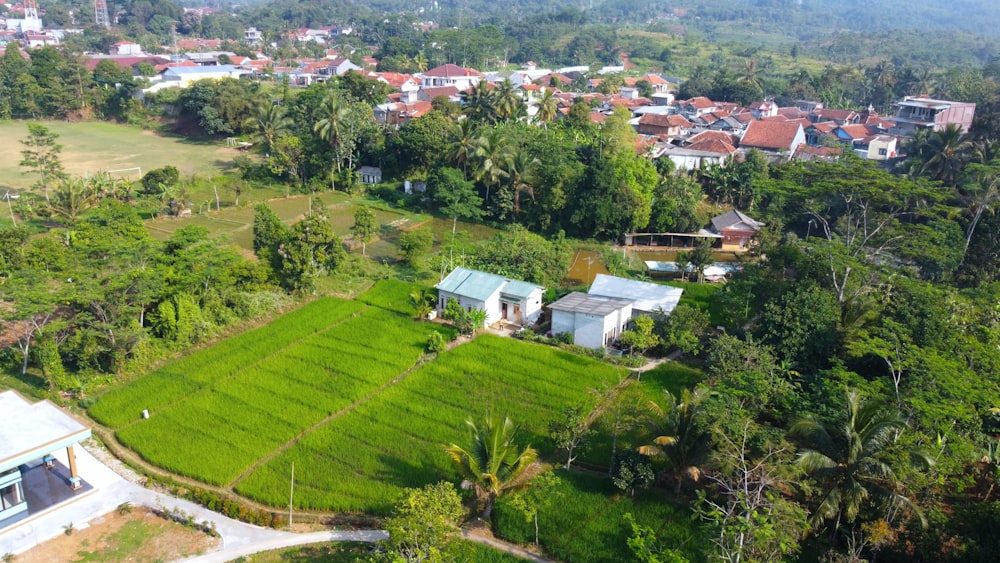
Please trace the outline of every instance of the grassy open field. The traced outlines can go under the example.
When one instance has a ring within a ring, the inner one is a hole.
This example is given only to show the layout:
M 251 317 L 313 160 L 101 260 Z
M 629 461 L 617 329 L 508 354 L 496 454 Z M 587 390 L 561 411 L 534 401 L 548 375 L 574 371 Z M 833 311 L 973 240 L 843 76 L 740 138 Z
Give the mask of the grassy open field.
M 78 175 L 95 172 L 140 167 L 143 172 L 168 165 L 175 165 L 184 177 L 194 174 L 214 176 L 228 169 L 238 151 L 226 147 L 224 143 L 193 141 L 179 137 L 162 136 L 133 127 L 101 122 L 81 122 L 75 123 L 54 121 L 42 123 L 59 136 L 58 143 L 63 145 L 61 159 L 67 173 Z M 0 189 L 26 190 L 35 180 L 35 176 L 22 174 L 23 170 L 19 165 L 23 147 L 19 141 L 28 135 L 27 125 L 21 121 L 0 122 Z M 130 171 L 128 177 L 137 179 L 137 171 Z

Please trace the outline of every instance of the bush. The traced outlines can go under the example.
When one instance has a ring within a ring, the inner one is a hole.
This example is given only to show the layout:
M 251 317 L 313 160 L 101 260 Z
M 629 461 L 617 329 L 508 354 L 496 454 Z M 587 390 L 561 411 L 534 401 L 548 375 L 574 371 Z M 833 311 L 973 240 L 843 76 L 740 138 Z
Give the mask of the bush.
M 444 350 L 446 346 L 446 342 L 444 337 L 439 331 L 434 331 L 428 336 L 427 351 L 433 353 L 439 352 Z
M 169 165 L 162 168 L 152 170 L 148 172 L 142 177 L 141 182 L 143 189 L 143 193 L 147 195 L 159 195 L 162 191 L 160 186 L 171 187 L 175 185 L 179 180 L 179 170 L 173 166 Z

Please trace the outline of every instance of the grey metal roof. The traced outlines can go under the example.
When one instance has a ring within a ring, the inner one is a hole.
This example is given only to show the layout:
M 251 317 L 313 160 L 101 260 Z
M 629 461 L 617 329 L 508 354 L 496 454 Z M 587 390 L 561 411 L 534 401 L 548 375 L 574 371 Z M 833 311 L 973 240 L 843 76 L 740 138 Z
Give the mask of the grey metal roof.
M 759 231 L 764 224 L 749 217 L 738 210 L 734 209 L 724 214 L 714 217 L 711 221 L 714 228 L 718 231 L 729 228 L 740 230 Z
M 661 310 L 666 313 L 671 312 L 677 305 L 683 293 L 682 289 L 602 274 L 597 274 L 594 281 L 589 290 L 589 295 L 594 295 L 627 299 L 632 300 L 634 310 L 649 312 Z
M 573 292 L 548 306 L 554 310 L 595 315 L 603 317 L 630 305 L 632 301 L 628 299 L 585 294 L 581 292 Z

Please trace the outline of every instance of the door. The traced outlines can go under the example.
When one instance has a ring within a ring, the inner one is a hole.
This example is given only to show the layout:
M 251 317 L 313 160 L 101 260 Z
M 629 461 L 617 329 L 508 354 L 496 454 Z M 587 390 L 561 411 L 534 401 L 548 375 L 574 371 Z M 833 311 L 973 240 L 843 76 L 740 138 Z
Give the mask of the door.
M 505 302 L 501 302 L 501 317 L 503 320 L 507 320 L 508 316 L 508 304 Z

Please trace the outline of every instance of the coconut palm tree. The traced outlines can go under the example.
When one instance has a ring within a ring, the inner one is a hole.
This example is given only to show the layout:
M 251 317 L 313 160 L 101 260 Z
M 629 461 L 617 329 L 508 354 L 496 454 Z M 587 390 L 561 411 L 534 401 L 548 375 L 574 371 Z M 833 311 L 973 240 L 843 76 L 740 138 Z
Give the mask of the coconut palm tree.
M 970 215 L 970 221 L 966 229 L 966 241 L 963 253 L 963 259 L 967 252 L 976 228 L 985 212 L 992 213 L 1000 201 L 1000 167 L 993 167 L 980 164 L 969 164 L 969 171 L 970 181 L 961 190 Z
M 292 119 L 288 117 L 285 107 L 270 101 L 265 101 L 258 108 L 256 117 L 252 118 L 251 126 L 256 130 L 258 137 L 264 145 L 265 153 L 272 153 L 276 140 L 283 134 L 289 131 L 293 123 Z
M 512 186 L 514 195 L 514 220 L 516 220 L 520 207 L 520 196 L 521 192 L 527 192 L 533 201 L 534 197 L 533 185 L 535 178 L 535 170 L 540 163 L 539 159 L 534 157 L 524 150 L 519 150 L 514 153 L 509 162 L 509 176 L 512 182 Z
M 509 78 L 504 80 L 497 85 L 492 97 L 493 105 L 493 109 L 492 113 L 502 120 L 508 121 L 516 117 L 520 112 L 523 105 L 523 101 Z
M 444 449 L 457 464 L 464 478 L 463 488 L 473 488 L 483 507 L 482 517 L 489 519 L 495 500 L 501 495 L 527 488 L 531 478 L 540 473 L 544 468 L 537 462 L 538 452 L 529 446 L 522 449 L 516 442 L 518 427 L 506 416 L 500 423 L 490 414 L 481 425 L 471 420 L 465 421 L 471 431 L 471 448 L 467 449 L 453 444 Z
M 701 475 L 701 466 L 708 461 L 710 450 L 710 433 L 698 420 L 701 402 L 708 396 L 708 388 L 699 387 L 694 390 L 683 389 L 679 399 L 668 391 L 666 395 L 666 403 L 663 408 L 654 402 L 650 403 L 653 414 L 649 426 L 655 437 L 652 444 L 639 447 L 639 453 L 658 459 L 664 460 L 676 480 L 676 489 L 678 493 L 685 478 L 697 482 Z
M 548 123 L 553 122 L 556 118 L 558 114 L 558 101 L 552 88 L 546 88 L 543 93 L 539 101 L 537 117 L 543 124 L 543 127 L 547 128 Z
M 81 177 L 66 177 L 58 180 L 49 202 L 49 206 L 53 214 L 64 218 L 70 222 L 74 222 L 83 212 L 97 204 L 97 195 L 88 181 Z
M 336 190 L 336 176 L 341 172 L 342 150 L 344 131 L 344 125 L 349 113 L 349 108 L 338 95 L 332 92 L 320 104 L 320 113 L 321 119 L 315 123 L 314 130 L 322 140 L 328 143 L 333 150 L 333 158 L 335 169 L 331 174 L 331 189 Z
M 469 162 L 475 158 L 476 145 L 479 134 L 476 124 L 470 119 L 462 119 L 452 125 L 449 135 L 449 141 L 447 158 L 457 166 L 461 167 L 465 179 L 468 179 L 468 175 L 467 170 Z
M 792 427 L 791 434 L 804 440 L 811 447 L 800 451 L 797 463 L 808 474 L 818 481 L 824 491 L 822 500 L 811 517 L 813 526 L 831 525 L 834 531 L 843 523 L 853 523 L 865 507 L 876 507 L 885 513 L 894 508 L 908 509 L 926 525 L 922 512 L 910 499 L 900 493 L 901 486 L 887 459 L 886 450 L 907 427 L 899 411 L 881 401 L 863 399 L 859 392 L 847 390 L 847 419 L 838 427 L 830 428 L 814 418 L 801 419 Z M 925 466 L 933 465 L 933 459 L 922 452 L 912 450 L 911 459 Z
M 502 179 L 509 177 L 509 163 L 512 156 L 508 140 L 500 129 L 490 127 L 485 133 L 478 137 L 474 154 L 474 158 L 478 169 L 476 175 L 476 179 L 482 181 L 486 188 L 486 196 L 484 200 L 489 206 L 489 195 L 491 186 L 499 186 Z
M 949 186 L 956 186 L 973 145 L 968 135 L 964 133 L 958 124 L 948 124 L 944 129 L 932 132 L 927 139 L 927 148 L 929 157 L 921 168 L 922 173 L 942 182 Z
M 468 90 L 460 94 L 461 102 L 467 117 L 479 123 L 491 123 L 495 121 L 496 116 L 494 112 L 495 107 L 494 94 L 489 88 L 487 82 L 484 80 L 479 82 Z

